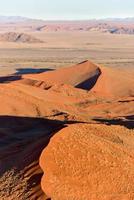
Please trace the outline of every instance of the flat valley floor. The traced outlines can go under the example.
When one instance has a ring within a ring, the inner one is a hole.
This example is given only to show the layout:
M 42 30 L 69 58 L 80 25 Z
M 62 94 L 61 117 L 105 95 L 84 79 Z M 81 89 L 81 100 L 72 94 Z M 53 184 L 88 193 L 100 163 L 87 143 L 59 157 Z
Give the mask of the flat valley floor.
M 34 73 L 38 72 L 39 69 L 46 68 L 58 68 L 67 66 L 78 63 L 84 60 L 92 60 L 92 61 L 102 65 L 114 67 L 125 67 L 129 68 L 134 66 L 134 35 L 119 35 L 106 33 L 94 32 L 79 31 L 53 32 L 40 32 L 36 31 L 32 32 L 30 31 L 27 33 L 44 41 L 44 43 L 37 44 L 15 43 L 9 42 L 11 43 L 0 42 L 0 75 L 3 76 L 15 73 L 19 74 Z

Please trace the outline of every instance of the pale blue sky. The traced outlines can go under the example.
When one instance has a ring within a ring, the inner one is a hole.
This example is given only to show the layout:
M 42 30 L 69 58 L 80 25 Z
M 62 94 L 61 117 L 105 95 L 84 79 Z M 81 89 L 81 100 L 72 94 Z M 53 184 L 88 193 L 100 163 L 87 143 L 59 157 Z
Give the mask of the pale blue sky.
M 134 0 L 0 0 L 0 15 L 10 15 L 24 16 L 34 18 L 40 18 L 48 20 L 49 19 L 62 19 L 60 20 L 69 19 L 85 19 L 96 18 L 117 17 L 134 17 Z

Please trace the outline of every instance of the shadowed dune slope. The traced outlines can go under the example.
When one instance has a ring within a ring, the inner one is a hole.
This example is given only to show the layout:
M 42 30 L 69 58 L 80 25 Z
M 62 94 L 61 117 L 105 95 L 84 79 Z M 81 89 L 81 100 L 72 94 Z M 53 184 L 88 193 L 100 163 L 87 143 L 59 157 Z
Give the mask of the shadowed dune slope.
M 48 120 L 43 118 L 29 117 L 4 116 L 3 116 L 1 114 L 0 119 L 0 200 L 34 200 L 36 199 L 41 200 L 45 200 L 47 197 L 42 191 L 40 187 L 40 182 L 42 175 L 42 170 L 40 169 L 38 160 L 41 152 L 48 143 L 50 138 L 55 132 L 64 127 L 64 126 L 60 121 L 52 120 Z

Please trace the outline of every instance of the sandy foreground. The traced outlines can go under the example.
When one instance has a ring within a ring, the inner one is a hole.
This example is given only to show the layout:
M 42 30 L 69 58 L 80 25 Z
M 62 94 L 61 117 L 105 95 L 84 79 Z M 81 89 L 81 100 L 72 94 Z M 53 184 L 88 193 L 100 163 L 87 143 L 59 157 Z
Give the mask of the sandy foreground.
M 40 73 L 16 74 L 0 78 L 0 200 L 32 200 L 36 199 L 69 200 L 134 200 L 134 99 L 134 71 L 132 67 L 122 68 L 109 67 L 95 64 L 87 60 L 81 63 L 55 70 L 51 69 L 40 71 Z
M 112 34 L 103 30 L 110 27 L 103 24 L 97 26 L 97 28 L 88 30 L 89 26 L 87 23 L 59 24 L 48 23 L 46 26 L 44 21 L 31 21 L 29 22 L 0 24 L 0 200 L 115 200 L 134 200 L 134 86 L 134 35 L 128 35 L 127 32 L 134 28 L 129 24 L 125 25 L 122 31 L 122 24 L 110 24 L 117 27 L 120 34 Z M 96 26 L 92 21 L 91 26 Z M 124 30 L 125 34 L 121 33 Z

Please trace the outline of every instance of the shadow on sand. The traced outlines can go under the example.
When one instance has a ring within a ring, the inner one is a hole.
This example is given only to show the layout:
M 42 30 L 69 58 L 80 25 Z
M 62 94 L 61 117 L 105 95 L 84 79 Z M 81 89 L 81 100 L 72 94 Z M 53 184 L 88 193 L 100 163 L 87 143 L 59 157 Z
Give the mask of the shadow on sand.
M 50 71 L 52 71 L 55 69 L 51 69 L 47 68 L 43 69 L 27 68 L 17 68 L 16 71 L 17 72 L 13 74 L 8 76 L 4 76 L 0 77 L 0 83 L 8 83 L 14 81 L 21 80 L 22 76 L 22 75 L 31 74 L 37 74 Z
M 118 119 L 112 119 L 98 118 L 94 118 L 93 120 L 95 121 L 109 125 L 118 125 L 123 126 L 129 129 L 134 129 L 134 115 L 129 115 L 131 116 L 124 116 Z
M 55 133 L 61 129 L 66 126 L 63 122 L 56 120 L 50 120 L 42 118 L 27 117 L 5 116 L 0 116 L 0 176 L 2 177 L 5 172 L 15 171 L 11 178 L 7 181 L 9 181 L 17 176 L 20 176 L 16 181 L 17 186 L 16 187 L 21 189 L 23 178 L 26 177 L 27 183 L 25 186 L 25 191 L 31 191 L 29 195 L 24 199 L 32 199 L 35 195 L 39 196 L 43 195 L 42 191 L 40 187 L 41 178 L 43 174 L 42 170 L 40 169 L 39 162 L 39 158 L 42 151 L 48 144 L 51 138 Z M 11 180 L 10 187 L 6 189 L 11 191 L 15 189 L 15 185 Z M 38 186 L 38 193 L 36 191 Z M 31 173 L 32 170 L 35 173 Z
M 97 81 L 101 74 L 101 73 L 100 69 L 97 74 L 88 79 L 77 85 L 74 87 L 86 90 L 91 90 L 95 85 Z
M 54 69 L 48 68 L 38 68 L 40 69 L 34 68 L 17 68 L 16 71 L 17 72 L 13 75 L 18 75 L 31 74 L 41 73 L 51 71 L 55 70 Z
M 0 156 L 0 157 L 1 162 L 3 158 L 6 158 L 6 162 L 8 162 L 8 157 L 9 159 L 9 163 L 7 166 L 7 168 L 13 167 L 15 164 L 15 167 L 19 169 L 22 168 L 22 169 L 31 162 L 39 158 L 39 156 L 44 147 L 49 143 L 49 140 L 57 131 L 66 126 L 62 121 L 45 119 L 43 118 L 26 117 L 8 116 L 0 116 L 0 149 L 1 147 Z M 21 159 L 21 165 L 19 165 L 20 154 L 24 155 L 26 156 L 28 152 L 28 148 L 30 152 L 33 148 L 32 154 L 28 160 L 26 161 Z M 0 170 L 0 175 L 4 169 L 1 165 Z M 6 146 L 6 152 L 2 151 Z M 14 158 L 16 159 L 11 159 L 11 155 Z M 8 146 L 9 148 L 10 151 L 8 151 Z M 36 149 L 35 151 L 33 150 Z

